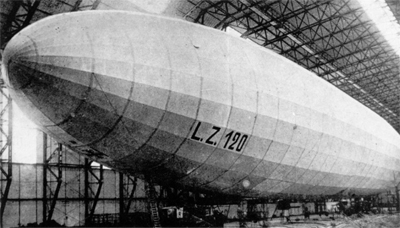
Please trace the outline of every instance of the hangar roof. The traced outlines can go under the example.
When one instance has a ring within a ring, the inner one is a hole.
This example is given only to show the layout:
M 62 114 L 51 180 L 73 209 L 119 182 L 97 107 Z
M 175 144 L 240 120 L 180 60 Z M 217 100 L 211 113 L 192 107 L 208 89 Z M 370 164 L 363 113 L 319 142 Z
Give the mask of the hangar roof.
M 229 27 L 239 32 L 243 38 L 249 39 L 263 47 L 271 49 L 308 69 L 337 87 L 374 111 L 384 118 L 400 133 L 400 57 L 388 43 L 374 23 L 369 18 L 356 0 L 181 0 L 186 3 L 180 5 L 180 11 L 186 20 L 223 30 Z M 25 26 L 47 16 L 64 12 L 95 9 L 102 0 L 29 0 L 7 1 L 1 0 L 0 4 L 1 48 L 3 48 L 8 40 Z M 387 5 L 392 11 L 398 22 L 400 22 L 400 0 L 386 0 Z
M 400 1 L 398 0 L 385 0 L 388 6 L 395 17 L 398 23 L 400 24 Z

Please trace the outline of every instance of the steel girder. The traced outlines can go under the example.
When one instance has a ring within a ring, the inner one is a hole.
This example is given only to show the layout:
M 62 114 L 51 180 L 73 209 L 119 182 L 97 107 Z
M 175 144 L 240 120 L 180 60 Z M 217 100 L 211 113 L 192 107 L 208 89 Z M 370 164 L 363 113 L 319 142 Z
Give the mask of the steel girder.
M 8 199 L 8 197 L 12 181 L 12 140 L 13 118 L 12 101 L 9 95 L 2 85 L 0 89 L 0 105 L 1 109 L 0 116 L 0 175 L 0 196 L 1 200 L 0 211 L 0 226 L 3 227 L 3 216 Z
M 119 173 L 119 198 L 120 202 L 119 203 L 120 221 L 121 225 L 126 224 L 128 221 L 128 216 L 134 196 L 137 186 L 137 178 L 126 175 L 122 174 L 124 173 Z
M 52 142 L 49 141 L 47 135 L 43 133 L 43 223 L 51 221 L 58 198 L 59 192 L 62 184 L 62 180 L 63 174 L 61 166 L 63 162 L 63 147 L 60 143 L 53 151 L 49 151 L 53 148 L 48 144 Z
M 98 168 L 92 167 L 92 161 L 89 161 L 86 157 L 85 162 L 85 169 L 84 167 L 85 175 L 84 187 L 85 193 L 84 191 L 85 211 L 85 223 L 86 225 L 90 224 L 92 219 L 95 212 L 96 207 L 99 200 L 103 185 L 104 181 L 104 172 L 103 165 L 100 165 Z
M 396 0 L 385 0 L 387 4 L 393 13 L 393 14 L 397 20 L 400 25 L 400 1 Z
M 2 1 L 1 5 L 4 9 L 0 10 L 5 19 L 5 23 L 1 24 L 1 49 L 3 49 L 8 41 L 17 33 L 25 27 L 34 22 L 51 15 L 68 12 L 86 10 L 96 9 L 96 8 L 100 2 L 100 0 L 91 1 L 92 3 L 85 5 L 87 1 L 79 0 L 67 0 L 69 1 L 61 0 L 11 0 L 7 1 Z

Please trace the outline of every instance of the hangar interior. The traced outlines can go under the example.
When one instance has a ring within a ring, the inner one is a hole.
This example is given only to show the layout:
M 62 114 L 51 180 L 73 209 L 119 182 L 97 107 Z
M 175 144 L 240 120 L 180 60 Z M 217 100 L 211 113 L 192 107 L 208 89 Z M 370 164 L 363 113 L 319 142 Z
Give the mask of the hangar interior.
M 183 0 L 177 3 L 177 16 L 189 21 L 224 31 L 234 29 L 241 38 L 249 40 L 261 46 L 272 50 L 299 64 L 340 89 L 384 118 L 400 134 L 400 45 L 398 39 L 400 31 L 394 31 L 397 42 L 397 50 L 388 40 L 357 0 L 314 0 L 310 1 L 250 0 Z M 181 207 L 189 208 L 194 205 L 205 215 L 212 216 L 212 210 L 222 211 L 229 218 L 234 218 L 238 207 L 248 203 L 234 197 L 190 192 L 170 186 L 158 186 L 94 163 L 72 152 L 43 133 L 37 131 L 36 140 L 36 164 L 26 164 L 13 161 L 14 154 L 24 152 L 14 150 L 12 145 L 24 143 L 14 141 L 13 122 L 13 104 L 3 81 L 1 81 L 0 111 L 1 205 L 0 218 L 3 227 L 8 227 L 53 221 L 67 226 L 132 224 L 133 220 L 139 225 L 150 226 L 158 223 L 157 216 L 152 216 L 153 222 L 148 215 L 154 212 L 154 207 L 164 208 L 175 206 L 178 212 Z M 96 10 L 106 1 L 96 0 L 25 0 L 12 1 L 0 0 L 1 18 L 1 47 L 2 51 L 10 39 L 26 26 L 51 15 L 73 11 Z M 393 188 L 376 198 L 380 206 L 399 211 L 399 183 L 394 183 Z M 373 3 L 393 13 L 385 23 L 400 24 L 400 0 L 384 0 Z M 272 216 L 276 210 L 275 198 L 246 205 L 247 209 L 256 207 L 255 212 Z M 194 210 L 190 218 L 192 224 L 211 224 L 204 218 L 198 217 Z M 319 204 L 308 203 L 311 213 L 325 210 Z M 299 206 L 294 204 L 291 214 L 303 214 Z

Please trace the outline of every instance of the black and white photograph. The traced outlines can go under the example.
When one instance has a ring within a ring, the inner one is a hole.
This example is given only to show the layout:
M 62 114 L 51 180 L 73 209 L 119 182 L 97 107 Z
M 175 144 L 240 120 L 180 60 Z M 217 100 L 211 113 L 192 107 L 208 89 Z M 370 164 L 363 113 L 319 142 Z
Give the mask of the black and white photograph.
M 400 0 L 0 0 L 0 198 L 0 228 L 29 227 L 173 227 L 276 228 L 400 228 Z

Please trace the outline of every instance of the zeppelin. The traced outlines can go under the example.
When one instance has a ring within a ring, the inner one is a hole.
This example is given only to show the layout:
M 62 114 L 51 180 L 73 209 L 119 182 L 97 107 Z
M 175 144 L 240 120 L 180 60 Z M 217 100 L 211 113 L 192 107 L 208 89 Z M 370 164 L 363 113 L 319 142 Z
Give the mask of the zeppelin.
M 45 132 L 73 150 L 114 169 L 161 184 L 249 197 L 264 197 L 281 194 L 332 195 L 348 190 L 360 194 L 372 194 L 384 191 L 399 182 L 400 170 L 400 135 L 382 118 L 332 85 L 294 63 L 275 53 L 250 42 L 210 28 L 176 19 L 148 14 L 117 11 L 88 11 L 52 16 L 37 22 L 18 33 L 8 44 L 3 54 L 3 74 L 11 95 L 20 108 Z

